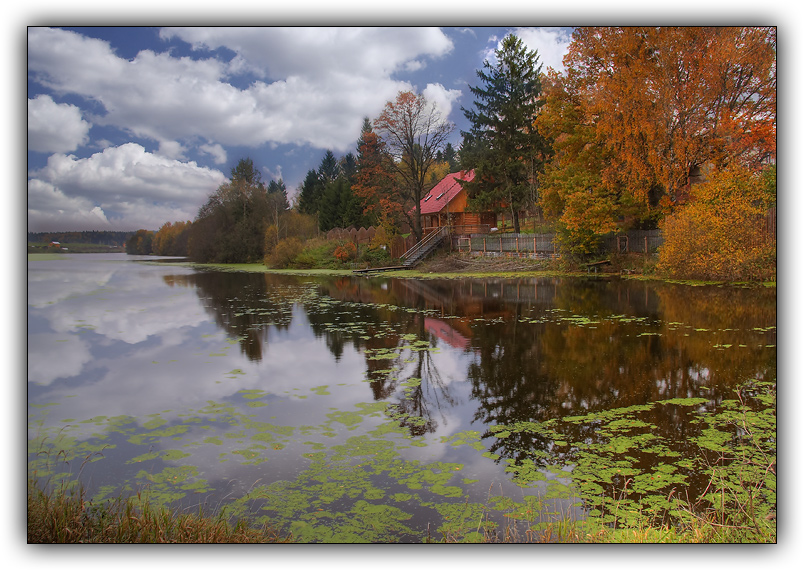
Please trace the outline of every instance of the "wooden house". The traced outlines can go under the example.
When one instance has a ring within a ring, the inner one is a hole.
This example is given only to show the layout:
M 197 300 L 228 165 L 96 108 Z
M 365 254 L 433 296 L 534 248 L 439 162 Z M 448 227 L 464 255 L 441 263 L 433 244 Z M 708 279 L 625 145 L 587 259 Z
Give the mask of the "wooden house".
M 451 233 L 457 234 L 488 233 L 492 227 L 496 227 L 497 219 L 496 214 L 492 212 L 467 212 L 467 192 L 458 181 L 472 181 L 474 177 L 474 170 L 450 173 L 438 183 L 421 199 L 420 206 L 421 224 L 425 234 L 435 229 L 446 226 L 451 227 Z

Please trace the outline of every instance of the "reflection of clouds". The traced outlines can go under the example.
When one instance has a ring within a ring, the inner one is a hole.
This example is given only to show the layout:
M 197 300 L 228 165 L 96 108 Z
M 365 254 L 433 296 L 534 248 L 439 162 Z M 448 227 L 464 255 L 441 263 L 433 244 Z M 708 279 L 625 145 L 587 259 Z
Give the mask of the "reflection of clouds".
M 102 288 L 109 281 L 116 270 L 116 266 L 111 264 L 87 264 L 74 260 L 72 256 L 64 255 L 63 259 L 44 261 L 28 261 L 28 305 L 38 308 L 67 299 L 72 296 L 83 294 Z
M 153 335 L 174 333 L 183 326 L 196 326 L 209 319 L 191 289 L 167 289 L 161 276 L 167 271 L 175 272 L 176 268 L 141 267 L 134 263 L 114 261 L 88 263 L 71 259 L 48 262 L 33 262 L 29 264 L 28 281 L 29 304 L 38 309 L 54 331 L 66 333 L 75 332 L 84 327 L 91 327 L 96 334 L 133 344 L 141 342 Z
M 91 359 L 89 347 L 87 343 L 75 336 L 68 336 L 52 333 L 43 333 L 39 334 L 28 334 L 28 381 L 44 385 L 48 385 L 58 378 L 76 376 Z
M 287 404 L 276 411 L 276 422 L 287 421 L 289 426 L 297 424 L 301 415 L 305 422 L 322 423 L 333 406 L 351 407 L 355 402 L 368 400 L 371 392 L 363 380 L 365 365 L 362 355 L 353 350 L 347 350 L 339 362 L 335 364 L 323 338 L 317 340 L 308 327 L 297 328 L 302 334 L 270 329 L 271 340 L 268 357 L 260 361 L 250 361 L 241 354 L 236 343 L 227 340 L 226 336 L 209 325 L 158 335 L 159 344 L 148 343 L 141 346 L 127 346 L 122 354 L 94 359 L 92 367 L 104 371 L 102 377 L 89 385 L 63 387 L 55 386 L 42 399 L 60 402 L 55 420 L 62 418 L 84 419 L 101 415 L 110 417 L 124 415 L 148 421 L 147 415 L 172 410 L 160 416 L 167 419 L 206 407 L 210 401 L 221 402 L 242 390 L 259 390 L 266 393 L 262 400 L 271 401 L 272 395 Z M 329 386 L 330 395 L 325 398 L 316 395 L 311 389 L 324 385 Z M 335 387 L 341 383 L 351 384 L 346 387 Z M 293 415 L 285 413 L 294 408 Z M 303 317 L 297 312 L 294 319 Z M 94 431 L 88 428 L 86 436 Z

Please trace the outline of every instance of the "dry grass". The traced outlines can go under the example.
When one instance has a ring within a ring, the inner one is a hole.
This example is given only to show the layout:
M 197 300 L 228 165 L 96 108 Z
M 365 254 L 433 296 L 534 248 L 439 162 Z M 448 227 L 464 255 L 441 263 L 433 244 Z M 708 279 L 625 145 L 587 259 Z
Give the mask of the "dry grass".
M 47 492 L 29 479 L 28 484 L 28 510 L 27 531 L 28 543 L 269 543 L 291 542 L 293 537 L 283 537 L 276 531 L 266 526 L 254 527 L 243 521 L 231 524 L 222 517 L 210 517 L 203 514 L 178 514 L 165 508 L 155 509 L 145 504 L 137 508 L 133 499 L 124 500 L 118 499 L 97 504 L 87 500 L 82 490 L 71 492 L 63 488 Z

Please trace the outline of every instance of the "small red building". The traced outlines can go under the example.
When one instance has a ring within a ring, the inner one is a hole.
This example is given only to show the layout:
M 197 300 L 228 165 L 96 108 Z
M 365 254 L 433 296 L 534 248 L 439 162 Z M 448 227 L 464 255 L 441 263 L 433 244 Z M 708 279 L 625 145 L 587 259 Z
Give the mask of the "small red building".
M 450 173 L 430 190 L 420 202 L 421 225 L 425 234 L 434 229 L 446 226 L 451 226 L 451 233 L 457 234 L 488 233 L 491 227 L 495 227 L 497 222 L 496 214 L 491 212 L 467 212 L 467 193 L 459 181 L 472 181 L 474 177 L 474 170 Z

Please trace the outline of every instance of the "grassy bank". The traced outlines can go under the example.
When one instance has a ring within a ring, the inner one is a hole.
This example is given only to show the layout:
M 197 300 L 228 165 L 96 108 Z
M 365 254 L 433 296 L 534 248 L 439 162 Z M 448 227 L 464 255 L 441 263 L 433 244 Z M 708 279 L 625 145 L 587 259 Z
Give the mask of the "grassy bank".
M 231 522 L 219 515 L 199 513 L 192 514 L 178 513 L 165 508 L 154 508 L 131 499 L 118 499 L 95 505 L 86 499 L 83 492 L 70 493 L 63 489 L 47 492 L 28 480 L 27 543 L 178 543 L 294 543 L 294 538 L 269 527 L 253 524 L 246 520 Z M 551 522 L 522 527 L 511 523 L 502 528 L 487 531 L 487 526 L 479 524 L 480 532 L 433 535 L 429 533 L 422 537 L 422 542 L 431 543 L 604 543 L 776 543 L 776 522 L 772 519 L 746 520 L 744 507 L 733 513 L 714 513 L 704 516 L 691 514 L 686 523 L 675 525 L 651 523 L 648 515 L 629 527 L 612 528 L 594 520 L 580 521 L 567 517 L 554 518 Z
M 46 491 L 29 479 L 27 493 L 27 538 L 29 543 L 272 543 L 291 542 L 290 538 L 270 528 L 253 526 L 242 520 L 233 524 L 220 516 L 207 515 L 201 512 L 193 514 L 177 513 L 165 508 L 152 508 L 146 503 L 138 503 L 132 498 L 107 501 L 97 505 L 86 499 L 83 491 L 70 492 L 64 488 Z
M 428 279 L 477 278 L 562 277 L 585 277 L 593 275 L 618 275 L 626 279 L 645 280 L 655 280 L 694 285 L 716 285 L 725 283 L 718 281 L 699 281 L 672 279 L 653 272 L 653 261 L 640 254 L 633 254 L 609 257 L 611 263 L 599 273 L 591 273 L 579 262 L 564 262 L 557 260 L 537 260 L 521 258 L 508 258 L 476 257 L 458 253 L 444 253 L 435 256 L 418 265 L 416 269 L 384 271 L 377 276 Z M 197 264 L 188 262 L 186 265 L 202 268 L 213 268 L 218 270 L 315 276 L 319 275 L 342 276 L 354 275 L 352 268 L 346 265 L 342 268 L 292 268 L 282 269 L 270 268 L 261 263 L 241 264 Z M 775 288 L 777 282 L 751 283 Z M 396 261 L 390 265 L 400 265 Z

